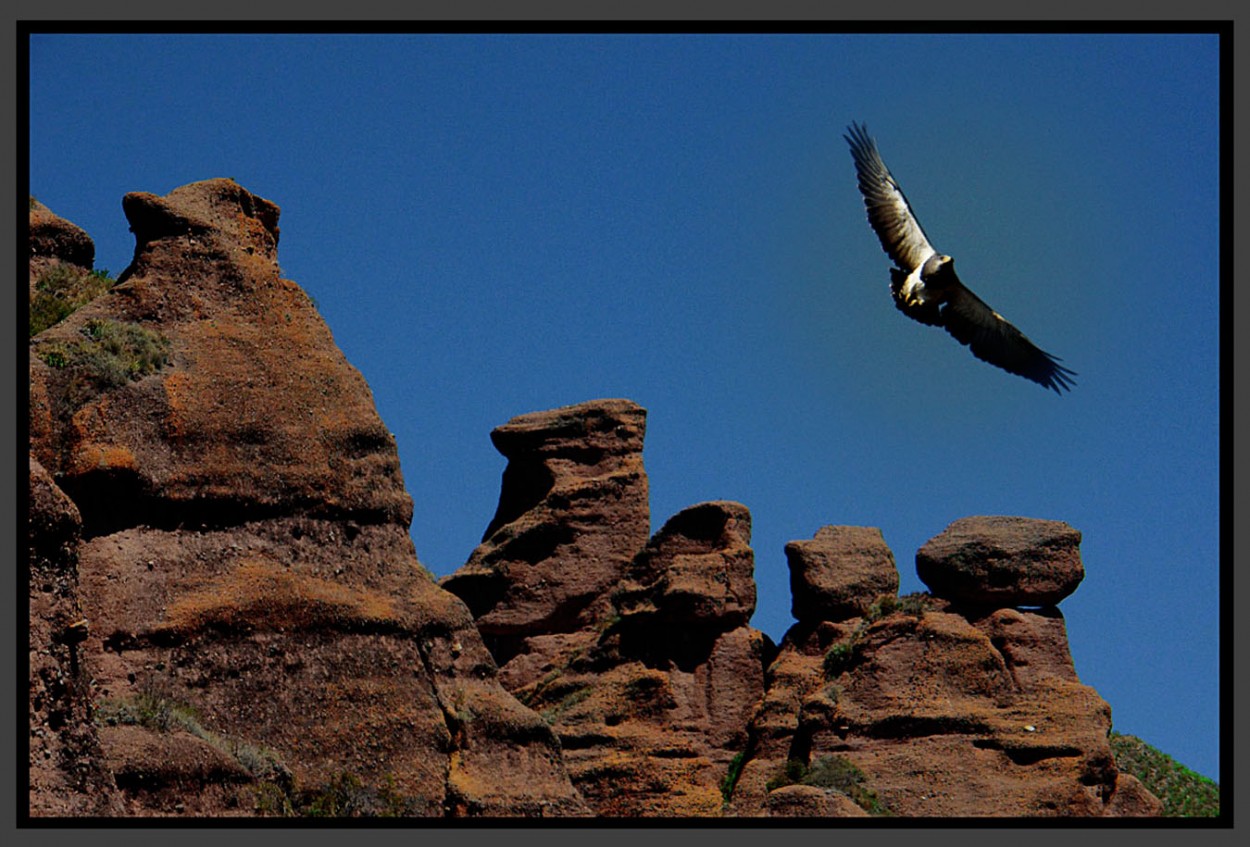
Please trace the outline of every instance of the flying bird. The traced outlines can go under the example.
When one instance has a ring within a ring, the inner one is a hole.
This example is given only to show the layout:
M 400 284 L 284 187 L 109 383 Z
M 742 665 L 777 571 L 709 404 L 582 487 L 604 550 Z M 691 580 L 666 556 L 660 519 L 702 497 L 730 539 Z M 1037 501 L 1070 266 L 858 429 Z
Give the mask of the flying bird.
M 890 269 L 892 295 L 896 306 L 910 318 L 929 325 L 943 327 L 978 358 L 1014 374 L 1025 377 L 1059 394 L 1073 386 L 1075 373 L 1059 364 L 1060 359 L 1038 348 L 1026 336 L 962 284 L 955 273 L 953 258 L 934 249 L 901 189 L 882 160 L 875 143 L 863 126 L 852 122 L 845 137 L 850 146 L 870 224 L 895 267 Z

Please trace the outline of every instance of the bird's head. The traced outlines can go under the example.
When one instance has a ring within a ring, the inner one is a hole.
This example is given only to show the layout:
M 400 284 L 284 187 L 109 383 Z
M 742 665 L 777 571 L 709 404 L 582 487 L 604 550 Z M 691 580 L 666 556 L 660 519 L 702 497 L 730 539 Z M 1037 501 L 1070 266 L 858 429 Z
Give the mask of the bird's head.
M 935 254 L 928 258 L 921 270 L 921 278 L 927 281 L 934 278 L 949 274 L 953 274 L 954 270 L 953 258 L 944 254 Z

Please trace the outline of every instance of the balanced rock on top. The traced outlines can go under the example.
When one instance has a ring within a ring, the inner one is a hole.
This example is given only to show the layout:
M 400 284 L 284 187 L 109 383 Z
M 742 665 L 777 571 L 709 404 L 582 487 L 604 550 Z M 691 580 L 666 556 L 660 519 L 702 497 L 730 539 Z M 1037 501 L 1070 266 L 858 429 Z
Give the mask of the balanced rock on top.
M 965 605 L 998 608 L 1026 606 L 1053 606 L 1074 592 L 1085 575 L 1079 552 L 1081 533 L 1064 522 L 1005 516 L 976 516 L 957 520 L 917 551 L 917 574 L 934 595 Z

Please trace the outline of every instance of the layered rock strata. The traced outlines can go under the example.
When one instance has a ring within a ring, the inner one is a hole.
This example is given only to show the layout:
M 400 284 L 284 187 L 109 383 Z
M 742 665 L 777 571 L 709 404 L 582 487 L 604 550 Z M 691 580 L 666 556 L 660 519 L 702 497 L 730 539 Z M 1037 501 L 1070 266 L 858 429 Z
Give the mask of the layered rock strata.
M 498 508 L 479 546 L 464 566 L 442 581 L 443 586 L 465 600 L 503 665 L 513 653 L 524 650 L 524 636 L 540 633 L 545 635 L 574 632 L 599 620 L 610 611 L 609 590 L 617 584 L 635 552 L 645 544 L 649 530 L 648 484 L 641 457 L 646 411 L 629 400 L 606 400 L 518 416 L 490 433 L 493 444 L 508 460 L 503 476 Z
M 1090 816 L 1159 813 L 1134 778 L 1117 773 L 1108 742 L 1110 708 L 1094 691 L 1080 683 L 1071 662 L 1062 615 L 1053 605 L 1028 610 L 1008 604 L 1064 596 L 1058 586 L 1075 586 L 1082 572 L 1073 530 L 1057 522 L 974 518 L 958 522 L 923 549 L 935 593 L 954 581 L 953 597 L 917 595 L 901 598 L 879 589 L 898 580 L 862 577 L 893 558 L 878 531 L 844 527 L 821 529 L 814 541 L 791 546 L 792 579 L 811 597 L 837 597 L 837 602 L 796 602 L 799 620 L 786 635 L 769 670 L 767 697 L 753 721 L 749 753 L 731 798 L 735 813 L 747 815 L 788 814 L 800 798 L 779 793 L 796 784 L 851 798 L 861 810 L 880 815 L 950 817 L 981 816 Z M 960 573 L 979 567 L 993 570 L 992 589 L 973 594 L 968 583 L 931 577 L 936 573 Z M 1034 572 L 1019 562 L 1046 562 L 1044 587 Z M 812 567 L 812 546 L 821 549 L 820 568 Z M 803 808 L 815 808 L 815 793 L 808 790 Z M 861 586 L 857 597 L 847 586 Z
M 546 719 L 560 736 L 571 779 L 597 814 L 608 816 L 717 816 L 724 812 L 724 779 L 745 747 L 747 724 L 763 696 L 763 669 L 771 644 L 763 634 L 746 626 L 756 604 L 749 511 L 738 503 L 712 502 L 694 505 L 673 517 L 648 541 L 649 517 L 642 460 L 643 410 L 628 401 L 606 400 L 521 416 L 496 430 L 492 438 L 508 459 L 498 513 L 484 541 L 465 566 L 442 583 L 465 599 L 496 652 L 505 686 Z M 534 545 L 532 536 L 557 543 Z
M 237 814 L 569 815 L 586 810 L 567 777 L 555 733 L 497 683 L 496 667 L 463 603 L 438 587 L 418 562 L 407 530 L 413 506 L 403 486 L 394 440 L 377 415 L 368 386 L 341 353 L 305 292 L 281 276 L 276 261 L 278 207 L 228 180 L 210 180 L 158 195 L 128 194 L 122 204 L 136 238 L 135 258 L 115 286 L 31 340 L 31 451 L 81 513 L 80 599 L 90 632 L 77 651 L 93 678 L 100 743 L 128 814 Z M 46 617 L 32 604 L 32 631 Z

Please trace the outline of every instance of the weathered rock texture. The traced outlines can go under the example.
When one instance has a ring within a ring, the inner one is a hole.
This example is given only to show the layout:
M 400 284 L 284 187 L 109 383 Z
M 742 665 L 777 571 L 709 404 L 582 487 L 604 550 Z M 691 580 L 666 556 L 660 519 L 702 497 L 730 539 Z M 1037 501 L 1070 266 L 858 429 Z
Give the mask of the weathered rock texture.
M 1075 590 L 1085 575 L 1079 554 L 1080 532 L 1061 522 L 1002 516 L 981 516 L 959 519 L 922 547 L 916 557 L 918 577 L 936 594 L 965 605 L 993 607 L 1055 605 Z
M 648 541 L 647 480 L 642 466 L 643 410 L 628 401 L 606 400 L 518 417 L 493 433 L 494 442 L 508 458 L 498 514 L 469 562 L 442 584 L 466 600 L 495 651 L 504 684 L 547 720 L 560 736 L 572 781 L 598 814 L 610 816 L 711 816 L 723 813 L 722 782 L 746 742 L 746 727 L 763 694 L 763 670 L 770 644 L 763 634 L 746 626 L 756 604 L 749 513 L 740 503 L 716 502 L 695 505 L 673 517 Z
M 746 815 L 789 814 L 800 798 L 776 799 L 784 784 L 795 783 L 850 796 L 866 811 L 903 816 L 1093 816 L 1143 813 L 1142 786 L 1117 774 L 1108 741 L 1110 710 L 1092 689 L 1080 684 L 1070 658 L 1062 615 L 1053 606 L 1031 610 L 1014 608 L 995 597 L 1036 602 L 1043 591 L 1018 590 L 976 594 L 977 606 L 968 608 L 969 583 L 959 583 L 948 597 L 887 595 L 864 607 L 875 586 L 857 595 L 862 614 L 845 619 L 846 604 L 795 604 L 803 614 L 785 637 L 769 673 L 768 694 L 752 725 L 751 746 L 731 800 L 735 812 Z M 1015 562 L 1061 560 L 1079 574 L 1079 558 L 1070 529 L 1062 533 L 1053 522 L 974 519 L 956 524 L 924 548 L 930 551 L 973 524 L 981 550 L 1010 550 Z M 824 545 L 823 571 L 836 572 L 845 558 L 846 578 L 823 577 L 822 583 L 854 582 L 864 565 L 864 546 L 877 547 L 878 533 L 852 528 L 835 528 L 816 537 L 874 539 L 874 544 Z M 811 573 L 803 556 L 791 556 L 792 572 Z M 1059 537 L 1063 554 L 1053 552 Z
M 750 512 L 738 502 L 702 502 L 675 515 L 652 537 L 642 452 L 646 411 L 628 400 L 603 400 L 517 417 L 491 434 L 507 461 L 498 510 L 467 564 L 438 586 L 419 564 L 407 532 L 413 506 L 402 484 L 396 448 L 359 373 L 347 363 L 306 295 L 277 268 L 278 207 L 228 180 L 208 180 L 159 196 L 131 193 L 122 202 L 138 242 L 133 262 L 116 283 L 30 340 L 30 813 L 35 816 L 353 814 L 432 816 L 894 816 L 1153 815 L 1161 806 L 1135 779 L 1117 774 L 1108 742 L 1110 708 L 1075 675 L 1057 603 L 1081 582 L 1080 534 L 1065 524 L 1013 517 L 959 520 L 919 551 L 917 569 L 935 594 L 899 598 L 893 555 L 876 529 L 832 526 L 786 546 L 797 621 L 779 647 L 748 625 L 756 603 Z M 88 272 L 94 249 L 84 233 L 31 202 L 31 278 L 60 264 Z
M 121 809 L 114 780 L 102 757 L 97 729 L 92 720 L 90 679 L 82 663 L 80 645 L 88 633 L 78 599 L 77 551 L 81 528 L 79 512 L 37 461 L 30 459 L 29 474 L 28 548 L 30 623 L 29 631 L 30 667 L 29 689 L 31 814 L 68 817 L 116 814 Z
M 785 548 L 791 576 L 792 614 L 798 620 L 842 620 L 863 615 L 880 595 L 897 594 L 899 578 L 892 553 L 884 541 L 879 529 L 863 527 L 828 526 L 820 529 L 812 540 L 789 542 Z
M 29 249 L 30 281 L 32 288 L 38 273 L 53 264 L 64 263 L 86 270 L 92 269 L 94 262 L 94 243 L 87 233 L 79 227 L 55 214 L 43 204 L 31 197 L 29 212 Z
M 497 513 L 488 526 L 483 541 L 463 567 L 443 581 L 443 586 L 462 598 L 473 611 L 478 627 L 496 647 L 497 655 L 521 648 L 524 635 L 573 632 L 602 618 L 609 608 L 608 591 L 618 583 L 633 554 L 645 543 L 649 532 L 648 488 L 641 455 L 645 426 L 645 410 L 628 400 L 607 400 L 518 416 L 490 433 L 495 446 L 507 459 Z
M 80 600 L 90 633 L 76 651 L 94 679 L 100 742 L 129 814 L 395 813 L 426 816 L 579 814 L 585 807 L 569 782 L 554 732 L 499 685 L 495 666 L 463 603 L 437 586 L 417 561 L 407 530 L 411 514 L 392 437 L 379 419 L 366 383 L 339 351 L 308 297 L 276 265 L 278 207 L 226 179 L 180 187 L 166 197 L 130 193 L 122 203 L 137 241 L 135 258 L 114 288 L 31 340 L 31 451 L 81 513 Z M 103 320 L 167 338 L 167 363 L 120 385 L 71 379 L 48 350 L 80 350 Z M 59 617 L 32 602 L 32 633 Z

